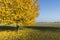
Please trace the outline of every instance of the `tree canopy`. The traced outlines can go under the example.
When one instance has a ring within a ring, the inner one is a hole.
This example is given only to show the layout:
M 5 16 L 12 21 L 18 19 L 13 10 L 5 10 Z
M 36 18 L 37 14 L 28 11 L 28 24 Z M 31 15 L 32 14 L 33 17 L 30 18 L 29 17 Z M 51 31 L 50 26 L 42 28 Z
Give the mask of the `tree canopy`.
M 34 24 L 35 22 L 35 18 L 39 16 L 38 9 L 39 11 L 38 0 L 0 0 L 0 24 L 2 24 L 6 26 L 7 25 L 13 24 L 15 26 L 29 26 Z

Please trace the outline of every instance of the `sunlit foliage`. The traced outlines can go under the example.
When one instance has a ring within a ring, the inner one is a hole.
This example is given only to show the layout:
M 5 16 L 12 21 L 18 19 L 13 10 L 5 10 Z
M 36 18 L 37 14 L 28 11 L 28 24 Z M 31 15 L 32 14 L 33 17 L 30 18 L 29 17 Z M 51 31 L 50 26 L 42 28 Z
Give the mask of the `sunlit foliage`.
M 0 24 L 2 24 L 6 26 L 7 25 L 13 24 L 15 26 L 27 26 L 31 25 L 35 23 L 35 18 L 38 17 L 39 13 L 38 12 L 39 9 L 38 4 L 38 0 L 0 0 Z

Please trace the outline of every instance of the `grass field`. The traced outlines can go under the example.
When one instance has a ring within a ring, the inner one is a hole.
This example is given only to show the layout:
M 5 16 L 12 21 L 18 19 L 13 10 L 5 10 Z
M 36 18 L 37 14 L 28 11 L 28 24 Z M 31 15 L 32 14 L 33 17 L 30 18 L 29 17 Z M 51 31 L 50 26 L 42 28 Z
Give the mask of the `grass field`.
M 37 24 L 36 22 L 36 25 L 33 26 L 38 26 L 49 27 L 60 27 L 60 22 L 38 22 Z
M 55 26 L 55 25 L 54 26 L 51 26 L 51 23 L 50 26 L 44 26 L 43 24 L 42 26 L 39 27 L 35 26 L 33 27 L 31 26 L 31 27 L 25 27 L 25 28 L 21 28 L 21 29 L 19 29 L 17 32 L 16 27 L 9 27 L 8 25 L 7 27 L 0 26 L 0 40 L 60 40 L 60 28 L 58 26 Z M 55 26 L 55 27 L 54 27 Z

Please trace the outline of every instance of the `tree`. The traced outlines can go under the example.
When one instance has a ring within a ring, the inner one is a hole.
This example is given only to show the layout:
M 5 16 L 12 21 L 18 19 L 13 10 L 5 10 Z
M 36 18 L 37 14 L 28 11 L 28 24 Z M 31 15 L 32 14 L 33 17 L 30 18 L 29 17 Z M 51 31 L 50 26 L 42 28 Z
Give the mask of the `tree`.
M 0 0 L 0 24 L 3 24 L 4 26 L 12 24 L 15 26 L 19 26 L 17 27 L 22 26 L 29 26 L 34 24 L 35 22 L 35 18 L 38 17 L 39 13 L 38 12 L 39 8 L 38 4 L 38 0 L 2 0 L 4 1 Z

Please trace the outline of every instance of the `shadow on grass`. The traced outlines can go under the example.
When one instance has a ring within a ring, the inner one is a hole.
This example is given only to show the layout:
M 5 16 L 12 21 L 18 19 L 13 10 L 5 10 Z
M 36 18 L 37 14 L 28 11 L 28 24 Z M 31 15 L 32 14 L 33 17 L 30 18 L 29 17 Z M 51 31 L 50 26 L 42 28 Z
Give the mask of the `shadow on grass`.
M 13 31 L 18 29 L 16 27 L 6 26 L 0 26 L 0 31 L 10 30 Z
M 20 30 L 24 30 L 25 28 L 30 29 L 36 30 L 47 31 L 60 31 L 60 28 L 56 27 L 47 27 L 39 26 L 41 27 L 33 26 L 27 26 L 29 27 L 24 26 L 19 28 Z M 13 31 L 17 30 L 17 27 L 9 26 L 0 26 L 0 31 L 10 30 Z
M 49 27 L 45 26 L 47 27 L 43 26 L 37 27 L 38 26 L 32 27 L 33 26 L 29 27 L 26 28 L 29 28 L 37 30 L 46 31 L 60 31 L 60 28 L 58 27 Z

